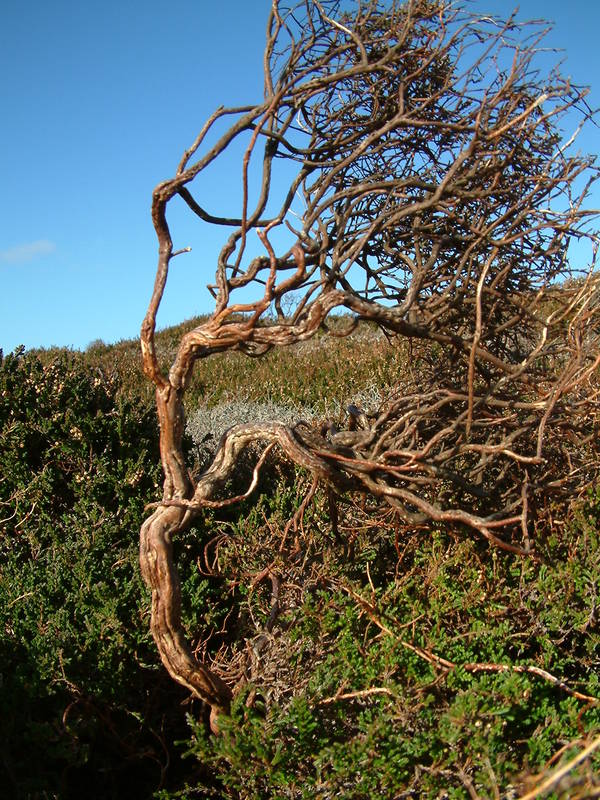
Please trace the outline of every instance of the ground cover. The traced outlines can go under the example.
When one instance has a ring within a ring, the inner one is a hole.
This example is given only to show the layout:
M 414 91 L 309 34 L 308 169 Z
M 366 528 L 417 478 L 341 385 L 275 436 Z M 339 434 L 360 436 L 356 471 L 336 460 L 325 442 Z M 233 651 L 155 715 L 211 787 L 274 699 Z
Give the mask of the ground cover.
M 1 364 L 2 516 L 0 563 L 2 682 L 0 689 L 3 781 L 15 798 L 79 797 L 83 787 L 95 797 L 369 797 L 519 797 L 583 750 L 600 732 L 598 602 L 600 493 L 594 489 L 574 498 L 549 498 L 531 534 L 535 549 L 529 558 L 500 551 L 456 527 L 408 526 L 359 495 L 338 493 L 335 504 L 324 488 L 307 504 L 313 486 L 310 475 L 273 455 L 256 493 L 236 507 L 209 510 L 174 544 L 181 577 L 184 626 L 196 652 L 238 692 L 220 736 L 210 734 L 203 705 L 167 679 L 148 632 L 149 597 L 138 576 L 137 529 L 159 481 L 156 422 L 133 369 L 135 342 L 80 352 L 6 355 Z M 266 363 L 225 355 L 208 360 L 199 378 L 213 387 L 212 406 L 190 409 L 186 449 L 191 469 L 199 469 L 202 415 L 236 412 L 252 404 L 310 411 L 314 420 L 343 417 L 342 395 L 363 402 L 409 367 L 406 350 L 369 327 L 347 339 L 331 339 L 274 353 Z M 593 756 L 568 771 L 548 797 L 592 797 L 599 790 Z M 237 474 L 232 493 L 246 487 L 251 464 Z

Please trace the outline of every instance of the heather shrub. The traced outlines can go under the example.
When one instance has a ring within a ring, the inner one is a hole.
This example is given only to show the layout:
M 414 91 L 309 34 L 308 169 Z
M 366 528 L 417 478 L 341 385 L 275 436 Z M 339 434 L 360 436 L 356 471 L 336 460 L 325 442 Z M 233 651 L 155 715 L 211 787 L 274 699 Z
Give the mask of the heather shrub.
M 156 492 L 159 479 L 156 418 L 150 405 L 121 397 L 119 382 L 100 370 L 91 370 L 64 352 L 46 364 L 21 349 L 0 360 L 0 700 L 0 772 L 6 797 L 119 797 L 130 787 L 134 796 L 147 796 L 159 784 L 166 755 L 160 732 L 178 692 L 163 682 L 162 668 L 157 665 L 148 629 L 148 599 L 138 576 L 137 543 L 139 525 L 146 499 Z
M 329 531 L 326 503 L 322 502 L 303 519 L 303 531 L 287 555 L 279 550 L 290 514 L 300 505 L 303 478 L 298 474 L 295 488 L 262 497 L 235 522 L 213 519 L 213 536 L 222 533 L 213 570 L 229 588 L 229 639 L 210 649 L 213 668 L 242 661 L 246 669 L 237 676 L 243 684 L 219 736 L 212 736 L 203 722 L 189 714 L 189 751 L 211 778 L 192 781 L 180 793 L 161 792 L 159 797 L 290 798 L 449 797 L 517 797 L 543 773 L 573 757 L 600 729 L 600 705 L 584 699 L 600 694 L 597 666 L 600 639 L 596 622 L 596 583 L 600 568 L 598 500 L 594 493 L 565 524 L 540 532 L 538 554 L 532 560 L 492 550 L 471 538 L 459 539 L 442 529 L 411 531 L 395 526 L 393 517 L 374 519 L 348 504 L 339 528 L 344 542 L 335 542 Z M 589 797 L 598 783 L 598 757 L 570 773 L 548 797 Z M 267 565 L 279 578 L 276 619 L 273 625 L 273 595 L 264 571 Z M 189 542 L 186 562 L 203 559 L 202 545 Z M 199 642 L 200 632 L 188 618 L 188 635 Z M 546 676 L 566 681 L 566 689 Z
M 7 796 L 18 798 L 268 798 L 471 797 L 518 796 L 541 773 L 572 757 L 600 728 L 600 706 L 573 695 L 598 696 L 597 576 L 600 572 L 600 496 L 596 489 L 570 506 L 550 499 L 535 532 L 535 556 L 523 559 L 441 526 L 408 527 L 367 499 L 338 494 L 332 507 L 325 488 L 305 507 L 311 476 L 274 459 L 255 493 L 237 506 L 208 510 L 184 536 L 173 537 L 181 577 L 184 629 L 194 649 L 239 692 L 219 737 L 208 733 L 205 708 L 169 679 L 159 661 L 148 630 L 150 600 L 139 578 L 137 532 L 146 502 L 155 499 L 160 476 L 156 420 L 150 404 L 113 371 L 64 351 L 44 360 L 20 350 L 0 362 L 0 674 L 0 769 Z M 290 380 L 287 398 L 282 374 L 275 370 L 282 400 L 227 400 L 190 411 L 186 433 L 207 459 L 221 430 L 247 418 L 316 419 L 344 417 L 344 407 L 302 405 L 297 384 Z M 551 797 L 587 796 L 598 784 L 596 759 L 572 770 Z M 369 398 L 383 390 L 365 365 L 352 397 L 369 411 Z M 307 349 L 287 357 L 330 359 L 325 348 Z M 230 373 L 224 369 L 214 391 L 230 397 Z M 535 673 L 513 670 L 531 666 L 564 681 L 568 690 Z M 505 670 L 472 670 L 477 664 L 503 666 Z M 402 355 L 387 345 L 391 362 Z

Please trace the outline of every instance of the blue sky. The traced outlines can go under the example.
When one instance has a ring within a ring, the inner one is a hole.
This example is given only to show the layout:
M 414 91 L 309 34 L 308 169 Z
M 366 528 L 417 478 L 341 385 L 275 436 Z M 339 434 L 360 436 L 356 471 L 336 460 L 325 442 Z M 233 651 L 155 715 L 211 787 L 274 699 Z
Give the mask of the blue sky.
M 191 143 L 206 118 L 217 106 L 254 102 L 262 97 L 262 51 L 269 0 L 170 0 L 169 4 L 152 0 L 111 0 L 79 2 L 63 0 L 4 0 L 0 10 L 0 187 L 0 346 L 7 353 L 20 343 L 28 347 L 59 345 L 83 348 L 97 338 L 109 342 L 136 336 L 151 292 L 155 267 L 156 243 L 149 212 L 152 189 L 160 181 L 172 175 L 184 149 Z M 600 107 L 600 3 L 588 0 L 521 0 L 519 17 L 527 19 L 543 17 L 557 22 L 547 42 L 566 51 L 564 71 L 577 82 L 592 85 L 591 104 Z M 194 246 L 193 255 L 176 258 L 158 324 L 164 327 L 211 309 L 202 274 L 209 275 L 220 243 L 191 219 L 178 219 L 173 231 L 176 247 Z M 228 198 L 237 197 L 239 168 L 202 187 L 212 211 L 229 213 Z M 510 0 L 475 0 L 477 9 L 505 15 L 514 7 Z M 599 151 L 600 131 L 591 128 L 579 145 L 588 152 Z

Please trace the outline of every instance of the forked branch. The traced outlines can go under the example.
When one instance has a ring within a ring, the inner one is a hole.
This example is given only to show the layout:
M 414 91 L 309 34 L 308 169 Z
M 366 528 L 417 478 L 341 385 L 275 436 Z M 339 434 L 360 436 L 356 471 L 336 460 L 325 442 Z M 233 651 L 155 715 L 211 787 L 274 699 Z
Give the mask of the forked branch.
M 309 470 L 317 482 L 368 494 L 390 505 L 407 524 L 437 523 L 470 532 L 509 552 L 530 552 L 536 510 L 546 495 L 579 494 L 598 474 L 599 281 L 595 269 L 598 214 L 585 204 L 598 172 L 592 159 L 578 154 L 561 133 L 566 119 L 571 129 L 590 118 L 585 92 L 554 71 L 541 76 L 535 56 L 542 30 L 536 25 L 475 16 L 444 0 L 412 0 L 384 3 L 367 0 L 344 12 L 335 0 L 308 0 L 291 9 L 274 0 L 267 27 L 264 99 L 254 105 L 215 111 L 181 160 L 174 176 L 154 189 L 152 217 L 160 247 L 153 295 L 142 328 L 143 369 L 156 386 L 165 479 L 162 501 L 142 527 L 140 564 L 153 596 L 152 628 L 163 662 L 173 677 L 221 713 L 227 712 L 232 691 L 192 655 L 183 635 L 178 580 L 170 544 L 205 507 L 238 501 L 224 495 L 226 483 L 249 445 L 273 446 L 289 460 Z M 224 436 L 212 465 L 195 481 L 189 475 L 182 446 L 185 391 L 196 363 L 234 349 L 253 356 L 311 338 L 334 312 L 350 315 L 347 333 L 362 322 L 373 322 L 394 338 L 410 338 L 420 355 L 389 389 L 387 401 L 369 417 L 352 409 L 346 430 L 269 423 L 235 427 Z M 205 276 L 216 302 L 211 317 L 182 338 L 168 374 L 161 369 L 154 341 L 157 312 L 166 288 L 173 247 L 166 211 L 175 195 L 183 199 L 200 224 L 224 228 L 223 245 L 213 273 Z M 235 145 L 242 145 L 241 207 L 227 214 L 194 196 L 193 181 Z M 261 161 L 259 186 L 252 185 L 250 164 Z M 251 486 L 256 484 L 263 461 L 259 459 Z

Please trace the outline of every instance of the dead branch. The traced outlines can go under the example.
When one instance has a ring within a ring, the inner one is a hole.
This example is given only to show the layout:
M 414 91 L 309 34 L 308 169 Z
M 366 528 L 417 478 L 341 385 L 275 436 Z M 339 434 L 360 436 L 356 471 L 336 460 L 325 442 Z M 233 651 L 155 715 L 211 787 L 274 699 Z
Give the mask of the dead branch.
M 174 175 L 154 189 L 151 213 L 160 249 L 154 288 L 141 333 L 144 371 L 156 387 L 164 483 L 162 500 L 141 528 L 141 571 L 152 592 L 152 631 L 169 674 L 211 705 L 215 715 L 227 712 L 232 691 L 192 655 L 182 633 L 178 579 L 170 544 L 204 508 L 237 503 L 256 487 L 264 457 L 257 463 L 249 490 L 233 498 L 222 495 L 244 449 L 260 441 L 311 472 L 315 484 L 363 492 L 391 505 L 407 526 L 434 522 L 484 537 L 490 544 L 515 553 L 530 553 L 536 509 L 549 492 L 557 498 L 580 494 L 598 475 L 599 280 L 595 268 L 598 214 L 585 204 L 599 170 L 561 135 L 566 120 L 583 124 L 590 116 L 585 94 L 555 69 L 541 76 L 535 54 L 540 31 L 535 24 L 478 17 L 445 0 L 412 0 L 382 4 L 369 0 L 342 14 L 334 0 L 309 0 L 290 10 L 274 0 L 267 27 L 264 98 L 255 104 L 215 111 L 181 159 Z M 312 338 L 334 312 L 350 314 L 347 334 L 361 321 L 374 322 L 389 335 L 419 344 L 419 361 L 408 366 L 374 419 L 351 415 L 349 430 L 328 432 L 278 423 L 238 426 L 225 435 L 212 465 L 194 483 L 182 447 L 185 391 L 196 363 L 232 349 L 253 356 Z M 211 318 L 183 336 L 168 374 L 160 370 L 154 338 L 158 312 L 175 252 L 167 217 L 172 198 L 181 197 L 200 223 L 224 228 L 224 242 L 209 287 L 216 301 Z M 192 182 L 238 143 L 243 146 L 241 208 L 231 216 L 196 201 Z M 259 186 L 250 185 L 250 163 L 261 164 Z

